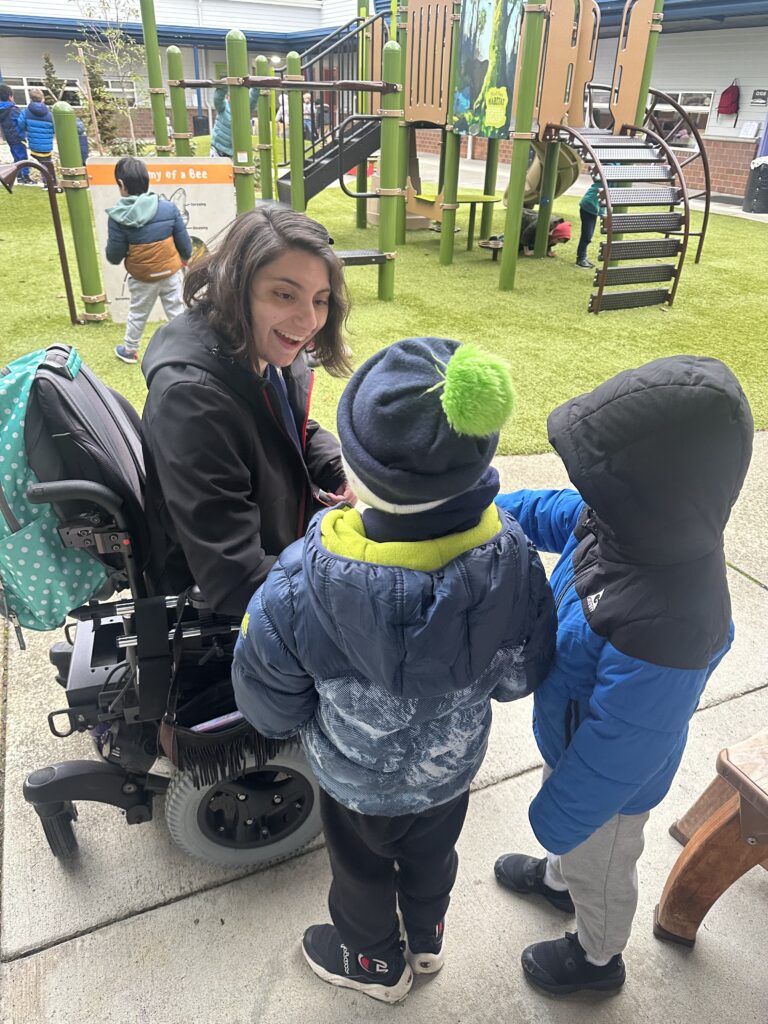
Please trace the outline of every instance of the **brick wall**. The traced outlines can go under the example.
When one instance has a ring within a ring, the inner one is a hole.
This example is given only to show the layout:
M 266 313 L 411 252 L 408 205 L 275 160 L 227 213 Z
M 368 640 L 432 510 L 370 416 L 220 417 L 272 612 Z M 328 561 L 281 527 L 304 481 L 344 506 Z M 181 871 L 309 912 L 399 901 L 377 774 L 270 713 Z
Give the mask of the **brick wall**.
M 710 166 L 712 191 L 737 196 L 745 195 L 750 166 L 756 151 L 756 143 L 750 142 L 704 139 Z M 417 130 L 417 152 L 427 154 L 439 154 L 441 135 L 440 130 Z M 689 188 L 693 191 L 703 188 L 703 175 L 701 161 L 695 160 L 684 171 Z M 485 160 L 487 152 L 487 139 L 477 136 L 473 141 L 473 158 L 479 160 Z M 502 163 L 511 163 L 512 142 L 502 139 L 499 149 L 499 158 Z M 467 137 L 461 136 L 461 156 L 466 158 L 467 146 Z M 678 154 L 683 160 L 690 151 L 679 149 Z
M 709 161 L 712 191 L 737 196 L 744 196 L 750 169 L 750 163 L 754 159 L 757 143 L 750 141 L 732 141 L 712 139 L 705 139 L 705 147 Z M 695 160 L 683 170 L 687 183 L 692 192 L 703 188 L 703 174 L 701 160 Z M 684 159 L 685 150 L 677 151 L 677 155 Z

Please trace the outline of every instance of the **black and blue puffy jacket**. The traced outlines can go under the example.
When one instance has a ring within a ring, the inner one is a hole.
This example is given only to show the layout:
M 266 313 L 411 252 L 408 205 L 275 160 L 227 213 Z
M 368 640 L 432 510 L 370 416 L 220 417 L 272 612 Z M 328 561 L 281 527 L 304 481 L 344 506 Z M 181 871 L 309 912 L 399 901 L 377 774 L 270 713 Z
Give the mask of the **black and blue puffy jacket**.
M 281 737 L 301 731 L 304 749 L 322 787 L 340 803 L 360 813 L 393 816 L 418 812 L 450 800 L 468 788 L 484 757 L 491 723 L 491 698 L 507 702 L 530 694 L 546 675 L 554 650 L 554 606 L 541 562 L 517 523 L 491 503 L 475 528 L 432 540 L 378 543 L 367 537 L 361 516 L 352 508 L 335 508 L 314 516 L 304 539 L 287 547 L 250 603 L 236 647 L 232 676 L 237 704 L 247 719 L 266 736 Z
M 557 650 L 551 670 L 534 697 L 534 729 L 542 757 L 553 771 L 530 806 L 529 817 L 537 838 L 546 849 L 559 855 L 573 849 L 617 813 L 639 814 L 657 805 L 667 793 L 684 752 L 689 724 L 708 678 L 731 645 L 733 633 L 722 533 L 746 474 L 751 453 L 753 425 L 748 403 L 734 375 L 718 360 L 680 356 L 660 360 L 626 372 L 555 410 L 548 420 L 549 436 L 578 491 L 525 491 L 499 496 L 498 503 L 516 518 L 538 549 L 562 554 L 551 578 L 558 616 Z

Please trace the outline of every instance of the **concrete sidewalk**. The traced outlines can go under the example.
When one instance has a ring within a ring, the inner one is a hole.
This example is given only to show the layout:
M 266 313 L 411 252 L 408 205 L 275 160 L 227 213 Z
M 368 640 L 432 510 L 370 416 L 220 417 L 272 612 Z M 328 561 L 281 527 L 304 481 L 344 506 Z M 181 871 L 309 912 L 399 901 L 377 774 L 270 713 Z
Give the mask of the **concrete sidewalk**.
M 74 866 L 65 868 L 50 855 L 36 817 L 20 795 L 24 775 L 49 761 L 91 755 L 87 739 L 55 740 L 48 732 L 45 715 L 62 701 L 46 656 L 53 634 L 31 636 L 28 654 L 12 652 L 7 691 L 2 898 L 0 929 L 0 1023 L 7 1024 L 78 1024 L 95 1019 L 131 1024 L 326 1024 L 396 1020 L 425 1024 L 481 1024 L 495 1020 L 518 1024 L 715 1024 L 767 1024 L 768 873 L 757 867 L 720 899 L 705 921 L 694 950 L 661 944 L 651 934 L 653 908 L 680 849 L 666 831 L 712 779 L 717 751 L 756 732 L 768 719 L 768 666 L 765 625 L 768 615 L 768 434 L 757 435 L 751 472 L 726 534 L 736 634 L 735 647 L 711 680 L 692 725 L 687 753 L 669 796 L 650 818 L 640 870 L 640 905 L 626 959 L 628 980 L 623 993 L 607 1001 L 588 994 L 557 1001 L 532 990 L 522 978 L 518 955 L 526 943 L 559 935 L 574 924 L 549 907 L 499 890 L 491 869 L 497 855 L 512 849 L 536 852 L 525 811 L 538 786 L 540 760 L 530 733 L 530 701 L 495 706 L 491 747 L 477 780 L 460 846 L 461 868 L 446 926 L 448 961 L 439 976 L 418 979 L 406 1002 L 395 1009 L 323 984 L 311 974 L 298 949 L 306 925 L 325 920 L 329 873 L 325 851 L 317 847 L 283 864 L 254 874 L 222 871 L 187 859 L 169 841 L 159 800 L 152 824 L 127 827 L 114 808 L 82 803 L 76 828 L 81 852 Z M 567 481 L 556 455 L 497 459 L 505 487 L 562 485 Z

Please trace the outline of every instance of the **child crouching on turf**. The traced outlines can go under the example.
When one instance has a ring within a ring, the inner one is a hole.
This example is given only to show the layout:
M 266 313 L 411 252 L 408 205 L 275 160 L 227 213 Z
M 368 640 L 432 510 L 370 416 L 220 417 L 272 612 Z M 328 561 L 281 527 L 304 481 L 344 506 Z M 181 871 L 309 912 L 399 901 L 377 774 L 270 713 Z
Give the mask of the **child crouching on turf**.
M 490 698 L 507 701 L 526 696 L 541 682 L 552 659 L 555 623 L 552 598 L 540 560 L 516 522 L 492 503 L 500 484 L 490 463 L 513 400 L 507 369 L 498 360 L 453 341 L 433 338 L 403 340 L 375 354 L 352 377 L 339 403 L 337 425 L 346 475 L 354 492 L 371 507 L 362 513 L 343 505 L 316 515 L 303 539 L 286 549 L 249 605 L 235 653 L 233 680 L 238 707 L 263 735 L 283 738 L 299 732 L 321 788 L 321 811 L 333 878 L 328 902 L 333 925 L 312 925 L 304 934 L 302 948 L 310 967 L 321 979 L 391 1003 L 406 998 L 413 973 L 433 973 L 442 967 L 444 918 L 457 871 L 456 843 L 466 814 L 470 784 L 484 757 L 491 720 Z M 408 938 L 405 961 L 397 914 L 398 904 Z
M 731 371 L 716 359 L 679 356 L 658 360 L 622 373 L 554 410 L 548 421 L 549 436 L 577 490 L 517 492 L 499 497 L 499 505 L 516 518 L 539 549 L 562 554 L 551 578 L 558 609 L 558 650 L 551 671 L 534 696 L 534 732 L 545 763 L 542 785 L 529 810 L 531 826 L 547 855 L 506 854 L 495 862 L 498 883 L 522 895 L 536 894 L 576 920 L 576 932 L 528 946 L 521 955 L 526 979 L 551 994 L 567 994 L 583 989 L 617 991 L 625 982 L 624 952 L 638 901 L 637 864 L 643 849 L 643 830 L 650 811 L 665 797 L 681 761 L 691 719 L 709 677 L 731 646 L 733 635 L 723 542 L 724 529 L 748 468 L 754 428 L 747 399 Z

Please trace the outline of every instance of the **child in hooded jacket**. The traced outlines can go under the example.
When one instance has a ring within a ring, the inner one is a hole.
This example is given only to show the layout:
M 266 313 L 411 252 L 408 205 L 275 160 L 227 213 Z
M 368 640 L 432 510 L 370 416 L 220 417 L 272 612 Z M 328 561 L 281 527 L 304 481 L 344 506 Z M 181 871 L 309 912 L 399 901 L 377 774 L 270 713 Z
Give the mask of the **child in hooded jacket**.
M 548 420 L 549 437 L 577 490 L 515 492 L 498 497 L 499 505 L 516 518 L 537 548 L 562 555 L 551 576 L 558 617 L 557 652 L 550 672 L 534 696 L 534 732 L 544 763 L 543 783 L 529 810 L 530 823 L 546 854 L 542 858 L 511 853 L 496 860 L 495 873 L 500 884 L 518 894 L 539 894 L 559 910 L 576 916 L 576 933 L 530 945 L 521 954 L 527 980 L 549 993 L 564 994 L 586 989 L 608 992 L 621 988 L 626 977 L 622 953 L 629 939 L 638 898 L 636 865 L 643 849 L 643 829 L 651 810 L 665 797 L 680 764 L 691 719 L 710 675 L 731 646 L 733 635 L 723 542 L 724 529 L 747 472 L 752 448 L 753 424 L 747 399 L 732 372 L 716 359 L 676 355 L 622 373 L 554 410 Z
M 137 363 L 141 337 L 154 304 L 159 298 L 169 321 L 184 312 L 182 266 L 192 256 L 192 244 L 179 209 L 171 202 L 149 191 L 149 174 L 143 161 L 133 157 L 122 157 L 115 166 L 115 177 L 121 196 L 119 202 L 108 210 L 108 238 L 105 257 L 113 265 L 125 261 L 130 299 L 124 342 L 114 350 L 117 357 L 125 363 Z
M 305 537 L 285 550 L 249 604 L 234 654 L 233 681 L 238 707 L 255 728 L 268 737 L 300 736 L 320 786 L 320 807 L 333 878 L 328 902 L 333 923 L 309 927 L 301 946 L 311 969 L 322 979 L 390 1003 L 406 998 L 415 972 L 432 974 L 443 966 L 444 919 L 459 864 L 455 849 L 467 809 L 470 784 L 484 758 L 491 721 L 491 699 L 507 701 L 527 696 L 545 676 L 554 649 L 554 606 L 541 562 L 514 519 L 492 503 L 500 483 L 490 463 L 513 399 L 507 370 L 498 360 L 451 340 L 429 338 L 400 341 L 374 355 L 354 374 L 339 402 L 337 425 L 347 481 L 369 509 L 336 506 L 313 517 Z M 402 950 L 398 906 L 407 938 L 407 962 Z
M 52 159 L 53 155 L 54 129 L 53 117 L 50 108 L 45 104 L 43 91 L 37 87 L 29 90 L 30 102 L 20 113 L 17 126 L 21 135 L 26 137 L 30 156 L 34 159 L 48 167 L 55 178 L 55 172 Z
M 14 100 L 13 91 L 6 83 L 0 83 L 0 131 L 10 149 L 13 162 L 28 160 L 28 153 L 24 141 L 24 137 L 18 126 L 20 111 Z M 29 168 L 25 167 L 19 172 L 17 180 L 19 184 L 30 184 Z

